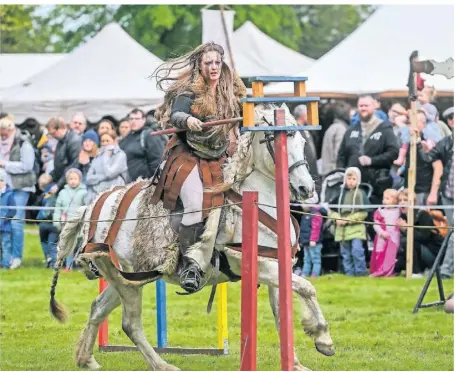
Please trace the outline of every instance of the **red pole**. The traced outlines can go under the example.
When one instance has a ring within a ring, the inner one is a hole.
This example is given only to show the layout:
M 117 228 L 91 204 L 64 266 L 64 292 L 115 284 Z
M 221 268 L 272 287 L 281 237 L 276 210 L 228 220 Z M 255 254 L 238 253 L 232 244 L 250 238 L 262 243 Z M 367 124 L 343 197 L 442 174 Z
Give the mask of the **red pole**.
M 281 371 L 292 371 L 294 358 L 293 351 L 293 344 L 292 289 L 292 268 L 290 238 L 290 208 L 289 181 L 288 166 L 287 137 L 286 132 L 277 132 L 275 136 L 275 161 L 277 210 L 278 252 L 279 276 L 279 305 L 280 327 L 281 367 Z M 282 108 L 274 111 L 275 126 L 285 126 L 285 112 Z
M 258 248 L 258 192 L 248 191 L 243 193 L 243 200 L 242 207 L 243 211 L 242 222 L 242 264 L 241 303 L 241 351 L 240 349 L 241 360 L 240 371 L 256 371 L 257 335 L 257 270 Z
M 98 336 L 98 345 L 99 347 L 108 345 L 108 320 L 106 317 L 106 319 L 101 325 L 99 329 Z M 108 285 L 108 283 L 103 279 L 105 278 L 100 278 L 99 283 L 99 293 L 101 294 Z

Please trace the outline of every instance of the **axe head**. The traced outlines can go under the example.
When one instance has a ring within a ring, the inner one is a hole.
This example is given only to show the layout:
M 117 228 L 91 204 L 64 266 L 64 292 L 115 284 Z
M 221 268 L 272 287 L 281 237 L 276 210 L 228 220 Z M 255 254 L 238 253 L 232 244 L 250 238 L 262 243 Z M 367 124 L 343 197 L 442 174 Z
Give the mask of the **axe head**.
M 443 62 L 437 62 L 433 60 L 417 61 L 412 61 L 413 70 L 417 73 L 425 73 L 431 75 L 440 75 L 444 76 L 448 79 L 454 78 L 454 59 L 451 57 Z

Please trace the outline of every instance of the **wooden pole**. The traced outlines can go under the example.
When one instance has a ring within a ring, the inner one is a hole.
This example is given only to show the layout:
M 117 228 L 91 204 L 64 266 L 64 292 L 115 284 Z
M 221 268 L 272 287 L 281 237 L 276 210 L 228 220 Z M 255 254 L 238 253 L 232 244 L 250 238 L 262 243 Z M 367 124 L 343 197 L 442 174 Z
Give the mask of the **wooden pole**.
M 293 333 L 292 287 L 292 267 L 290 237 L 290 204 L 289 181 L 288 167 L 287 136 L 286 132 L 282 131 L 275 134 L 275 144 L 276 164 L 275 168 L 277 209 L 278 256 L 279 274 L 279 304 L 281 363 L 281 371 L 292 371 L 294 361 L 293 344 L 294 346 Z M 285 112 L 282 108 L 274 111 L 275 126 L 285 126 Z
M 224 16 L 224 5 L 220 5 L 220 11 L 222 22 L 224 32 L 230 58 L 231 66 L 232 70 L 235 71 L 235 67 L 233 54 L 231 45 L 228 33 L 226 22 Z
M 243 191 L 242 236 L 242 249 L 241 268 L 242 272 L 241 293 L 241 336 L 240 367 L 240 371 L 256 371 L 257 337 L 257 293 L 258 237 L 258 191 Z
M 108 341 L 108 318 L 106 318 L 101 325 L 98 332 L 98 343 L 99 347 L 107 346 L 109 342 Z M 100 295 L 108 286 L 108 283 L 101 277 L 99 280 L 99 291 Z
M 414 130 L 414 132 L 411 136 L 409 149 L 410 161 L 408 172 L 408 193 L 409 197 L 408 202 L 409 207 L 407 217 L 407 226 L 414 226 L 414 208 L 412 208 L 415 204 L 416 165 L 417 149 L 416 143 L 417 135 Z M 414 227 L 408 227 L 407 232 L 406 262 L 406 278 L 410 279 L 412 276 L 413 258 L 414 236 Z M 411 128 L 417 129 L 417 118 L 416 101 L 411 99 L 410 106 L 411 104 L 410 120 Z M 414 72 L 414 82 L 416 82 L 416 75 Z

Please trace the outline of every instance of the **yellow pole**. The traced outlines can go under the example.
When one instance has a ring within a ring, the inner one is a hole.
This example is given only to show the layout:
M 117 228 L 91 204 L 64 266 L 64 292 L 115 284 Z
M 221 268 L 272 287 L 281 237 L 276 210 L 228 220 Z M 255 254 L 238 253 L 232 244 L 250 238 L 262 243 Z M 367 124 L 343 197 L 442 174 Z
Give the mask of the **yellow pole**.
M 228 328 L 227 305 L 227 283 L 223 283 L 218 285 L 217 290 L 217 303 L 218 325 L 218 349 L 224 350 L 224 354 L 228 354 L 229 349 L 228 340 Z

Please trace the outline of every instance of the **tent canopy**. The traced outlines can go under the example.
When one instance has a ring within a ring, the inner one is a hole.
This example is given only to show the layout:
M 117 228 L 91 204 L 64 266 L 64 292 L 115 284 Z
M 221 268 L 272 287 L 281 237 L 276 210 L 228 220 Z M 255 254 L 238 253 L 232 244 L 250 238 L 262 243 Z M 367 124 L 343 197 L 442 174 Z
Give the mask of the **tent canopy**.
M 450 5 L 384 5 L 374 12 L 370 17 L 342 42 L 319 59 L 315 63 L 309 70 L 302 69 L 298 75 L 308 77 L 307 90 L 323 95 L 342 93 L 353 94 L 388 92 L 400 97 L 407 94 L 407 82 L 409 71 L 409 58 L 413 50 L 419 50 L 419 59 L 430 59 L 441 62 L 454 55 L 454 8 Z M 449 80 L 442 76 L 433 76 L 422 74 L 427 83 L 434 85 L 437 91 L 454 92 L 454 79 Z M 292 84 L 276 83 L 265 87 L 265 94 L 288 93 L 292 92 Z
M 5 89 L 18 84 L 50 66 L 54 64 L 63 58 L 66 54 L 36 54 L 10 53 L 4 54 L 0 53 L 0 96 Z
M 143 47 L 132 38 L 117 23 L 111 23 L 106 26 L 93 38 L 73 51 L 64 58 L 18 85 L 5 91 L 2 102 L 3 111 L 11 112 L 16 118 L 16 122 L 21 122 L 30 116 L 41 122 L 46 122 L 51 115 L 59 115 L 68 120 L 74 112 L 82 111 L 90 121 L 97 121 L 107 114 L 111 115 L 117 118 L 123 118 L 133 107 L 140 107 L 146 111 L 154 108 L 163 99 L 163 92 L 157 90 L 154 82 L 149 77 L 155 69 L 162 61 Z
M 299 53 L 281 44 L 261 31 L 250 21 L 247 21 L 233 33 L 232 45 L 236 70 L 241 77 L 246 77 L 262 75 L 277 76 L 281 76 L 284 72 L 287 74 L 297 74 L 306 70 L 314 64 L 315 60 Z

